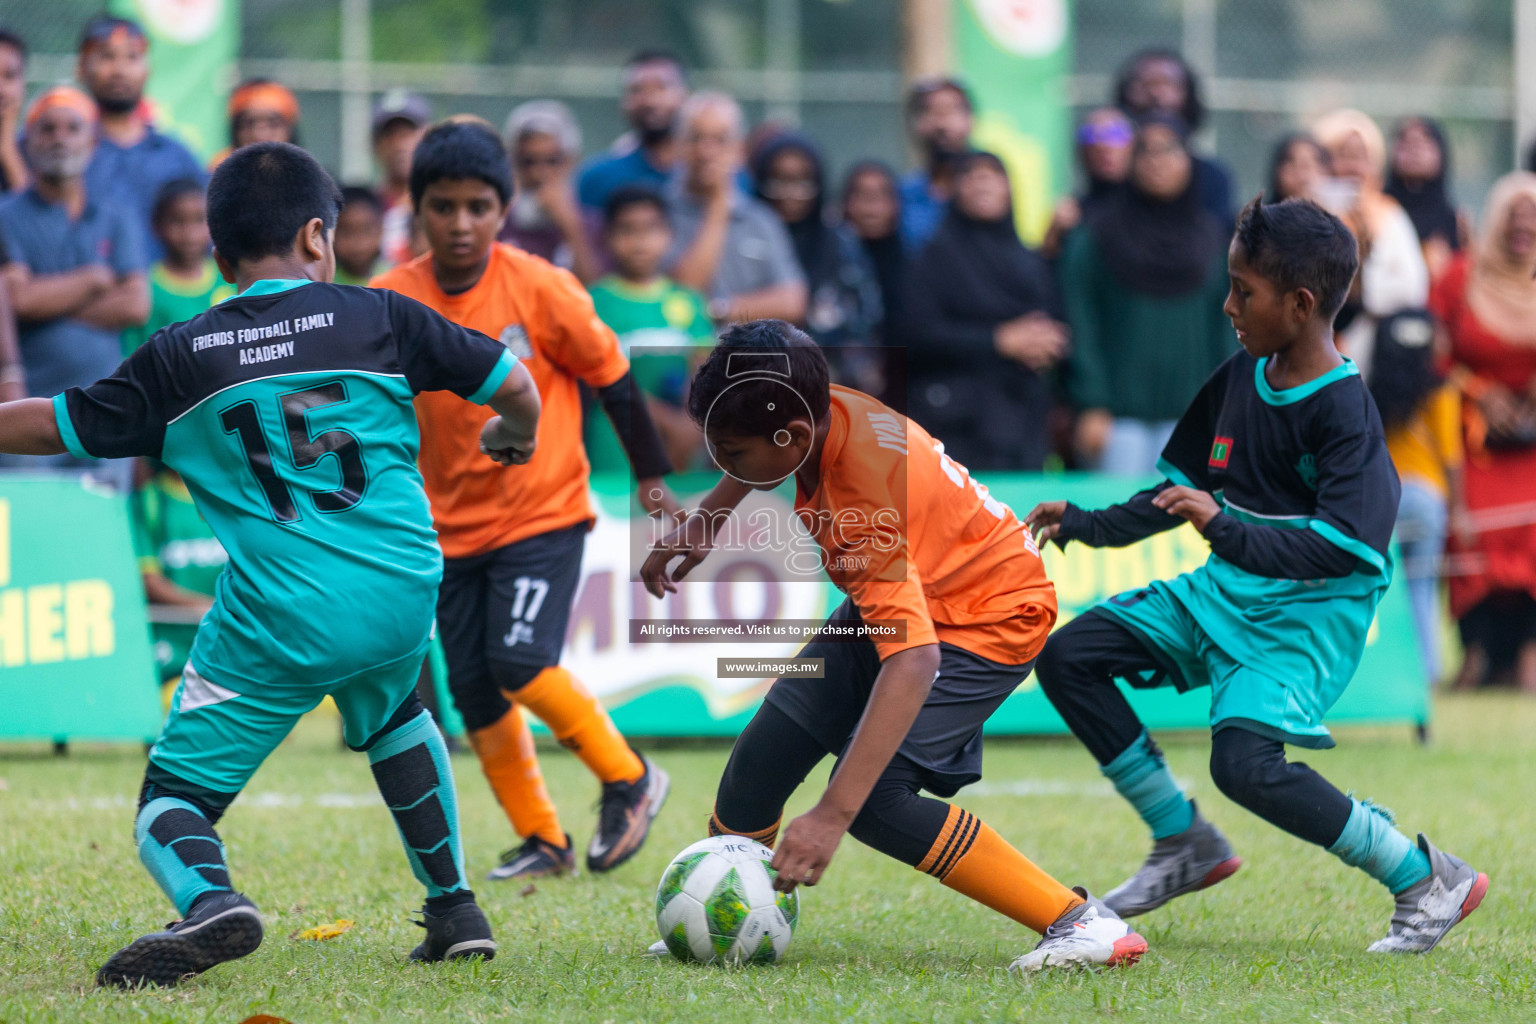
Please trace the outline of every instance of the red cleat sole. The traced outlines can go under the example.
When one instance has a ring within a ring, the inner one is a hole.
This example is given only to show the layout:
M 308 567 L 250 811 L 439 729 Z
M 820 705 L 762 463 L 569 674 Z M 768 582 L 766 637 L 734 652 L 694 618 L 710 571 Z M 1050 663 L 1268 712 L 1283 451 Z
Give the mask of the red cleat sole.
M 1490 884 L 1489 876 L 1484 873 L 1479 873 L 1477 879 L 1469 893 L 1461 908 L 1458 923 L 1466 918 L 1477 909 L 1485 896 Z
M 1104 966 L 1109 967 L 1131 966 L 1137 963 L 1148 950 L 1148 943 L 1143 937 L 1136 933 L 1132 932 L 1114 942 L 1112 956 L 1106 961 Z
M 1196 891 L 1205 889 L 1215 885 L 1236 873 L 1244 863 L 1242 857 L 1233 857 L 1222 862 L 1215 867 L 1204 877 L 1196 888 Z

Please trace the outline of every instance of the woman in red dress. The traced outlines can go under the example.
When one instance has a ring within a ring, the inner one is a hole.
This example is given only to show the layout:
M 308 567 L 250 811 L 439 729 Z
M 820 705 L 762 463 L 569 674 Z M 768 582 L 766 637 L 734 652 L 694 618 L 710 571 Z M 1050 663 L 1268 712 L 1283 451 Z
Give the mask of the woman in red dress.
M 1536 695 L 1536 278 L 1536 175 L 1518 171 L 1499 180 L 1491 194 L 1483 230 L 1471 250 L 1456 257 L 1433 287 L 1430 305 L 1448 331 L 1451 359 L 1466 396 L 1467 456 L 1464 475 L 1469 526 L 1451 540 L 1447 564 L 1452 615 L 1459 621 L 1466 657 L 1457 685 L 1470 688 L 1485 682 L 1491 666 L 1512 665 L 1519 688 Z

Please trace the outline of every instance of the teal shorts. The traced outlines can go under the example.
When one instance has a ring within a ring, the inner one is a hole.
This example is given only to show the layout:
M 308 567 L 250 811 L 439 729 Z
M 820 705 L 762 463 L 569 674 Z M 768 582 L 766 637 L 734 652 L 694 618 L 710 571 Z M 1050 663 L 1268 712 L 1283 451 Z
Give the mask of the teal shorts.
M 414 693 L 427 648 L 426 644 L 411 655 L 323 686 L 286 685 L 257 688 L 243 681 L 210 679 L 189 661 L 173 697 L 169 717 L 149 754 L 151 779 L 164 782 L 166 774 L 217 794 L 238 794 L 264 760 L 290 732 L 298 720 L 330 695 L 340 711 L 347 745 L 362 749 Z
M 1115 595 L 1093 608 L 1127 627 L 1167 670 L 1171 681 L 1181 692 L 1208 686 L 1211 690 L 1210 724 L 1213 732 L 1235 725 L 1283 742 L 1309 748 L 1329 748 L 1335 745 L 1322 720 L 1347 685 L 1353 670 L 1340 674 L 1309 672 L 1265 672 L 1262 666 L 1239 661 L 1218 644 L 1164 581 L 1145 588 Z

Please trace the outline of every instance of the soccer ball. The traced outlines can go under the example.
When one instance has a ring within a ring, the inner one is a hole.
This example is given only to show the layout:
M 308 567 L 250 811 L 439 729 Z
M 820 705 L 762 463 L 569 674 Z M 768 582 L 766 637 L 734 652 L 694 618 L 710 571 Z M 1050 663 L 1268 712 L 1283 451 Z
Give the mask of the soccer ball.
M 799 893 L 780 893 L 773 890 L 772 849 L 739 836 L 716 836 L 695 843 L 678 854 L 668 866 L 658 886 L 656 898 L 657 925 L 669 951 L 678 959 L 735 964 L 776 962 L 786 951 L 799 916 Z

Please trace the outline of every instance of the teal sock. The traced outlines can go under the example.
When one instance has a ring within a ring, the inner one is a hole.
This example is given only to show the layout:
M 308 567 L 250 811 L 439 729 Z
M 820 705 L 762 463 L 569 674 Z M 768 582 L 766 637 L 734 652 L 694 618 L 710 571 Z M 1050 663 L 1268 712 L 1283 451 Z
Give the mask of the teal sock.
M 1344 830 L 1329 850 L 1347 864 L 1360 868 L 1387 887 L 1395 895 L 1429 876 L 1431 869 L 1428 857 L 1416 844 L 1396 828 L 1390 812 L 1373 804 L 1351 798 L 1353 806 Z
M 1155 840 L 1178 834 L 1189 828 L 1193 821 L 1193 806 L 1175 781 L 1160 752 L 1144 730 L 1129 747 L 1101 770 L 1123 797 L 1131 803 L 1149 827 Z
M 429 713 L 424 711 L 380 739 L 367 752 L 377 786 L 393 814 L 414 875 L 426 888 L 429 898 L 467 889 L 455 794 L 447 747 Z
M 222 843 L 206 816 L 192 804 L 174 797 L 158 797 L 145 805 L 138 814 L 135 824 L 135 836 L 141 862 L 184 917 L 199 896 L 206 892 L 231 890 Z

